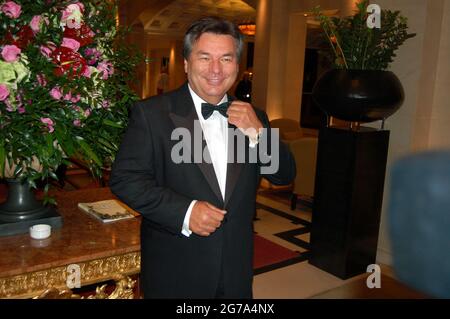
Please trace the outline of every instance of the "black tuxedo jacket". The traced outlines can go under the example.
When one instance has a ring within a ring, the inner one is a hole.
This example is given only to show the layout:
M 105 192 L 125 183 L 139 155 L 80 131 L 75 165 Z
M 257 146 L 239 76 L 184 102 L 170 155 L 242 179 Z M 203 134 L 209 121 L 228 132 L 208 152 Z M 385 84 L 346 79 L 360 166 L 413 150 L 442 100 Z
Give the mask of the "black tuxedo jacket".
M 222 197 L 212 164 L 188 162 L 176 164 L 171 159 L 172 148 L 181 141 L 171 139 L 172 131 L 177 128 L 185 128 L 194 135 L 194 122 L 198 117 L 187 84 L 177 90 L 138 102 L 132 109 L 129 124 L 113 166 L 110 182 L 111 191 L 128 205 L 142 214 L 141 241 L 141 282 L 145 297 L 168 298 L 215 298 L 219 282 L 224 297 L 233 298 L 252 298 L 253 223 L 256 193 L 260 178 L 261 163 L 228 163 L 225 200 Z M 184 217 L 190 204 L 193 199 L 208 202 L 227 211 L 226 217 L 219 228 L 209 236 L 204 237 L 193 234 L 189 238 L 181 234 Z M 280 167 L 277 173 L 266 176 L 273 184 L 289 184 L 295 177 L 295 161 L 286 146 L 280 143 L 279 152 Z M 264 112 L 255 109 L 259 118 L 265 127 L 268 127 L 268 119 Z M 185 140 L 188 151 L 194 147 L 193 141 Z M 249 150 L 248 138 L 245 137 L 246 146 Z M 203 139 L 203 147 L 207 147 Z

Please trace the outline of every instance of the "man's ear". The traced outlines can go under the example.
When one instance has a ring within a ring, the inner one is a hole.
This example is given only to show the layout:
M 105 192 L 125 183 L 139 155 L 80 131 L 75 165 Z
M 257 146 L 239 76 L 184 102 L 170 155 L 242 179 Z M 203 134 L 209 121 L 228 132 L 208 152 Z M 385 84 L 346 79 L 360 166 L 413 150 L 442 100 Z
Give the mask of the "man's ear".
M 188 71 L 188 63 L 186 59 L 184 59 L 184 68 L 186 74 Z

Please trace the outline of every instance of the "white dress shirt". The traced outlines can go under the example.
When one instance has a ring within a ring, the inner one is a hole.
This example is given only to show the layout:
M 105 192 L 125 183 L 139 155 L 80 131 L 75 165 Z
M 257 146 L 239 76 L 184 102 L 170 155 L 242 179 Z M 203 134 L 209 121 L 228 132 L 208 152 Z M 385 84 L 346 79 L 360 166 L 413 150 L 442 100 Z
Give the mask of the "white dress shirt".
M 204 138 L 205 138 L 215 173 L 220 189 L 223 198 L 225 198 L 227 168 L 228 146 L 228 133 L 227 135 L 228 122 L 227 118 L 215 111 L 207 120 L 204 119 L 201 110 L 201 104 L 206 102 L 193 91 L 189 85 L 189 90 L 193 100 L 194 104 L 203 133 Z M 189 228 L 189 223 L 191 212 L 196 200 L 193 200 L 188 209 L 185 216 L 182 230 L 182 234 L 189 237 L 192 232 Z M 226 93 L 218 104 L 219 104 L 229 101 Z

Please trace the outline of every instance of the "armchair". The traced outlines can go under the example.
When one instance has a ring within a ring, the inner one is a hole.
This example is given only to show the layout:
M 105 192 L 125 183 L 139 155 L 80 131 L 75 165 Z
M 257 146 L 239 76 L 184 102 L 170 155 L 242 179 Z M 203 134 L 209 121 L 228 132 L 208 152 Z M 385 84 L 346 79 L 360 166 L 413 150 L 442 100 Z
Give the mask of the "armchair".
M 291 141 L 301 138 L 303 136 L 302 129 L 298 121 L 286 118 L 279 118 L 270 121 L 270 128 L 279 128 L 279 134 L 281 141 L 289 145 Z M 274 185 L 270 183 L 266 178 L 262 178 L 261 183 L 261 187 L 273 190 L 280 191 L 288 191 L 290 192 L 293 186 L 292 184 L 285 186 L 286 185 L 280 186 Z
M 265 187 L 276 190 L 293 190 L 291 201 L 291 209 L 295 209 L 297 199 L 297 195 L 305 195 L 313 198 L 317 145 L 317 131 L 301 128 L 299 121 L 287 118 L 279 118 L 270 121 L 270 128 L 278 128 L 281 141 L 287 144 L 292 152 L 297 163 L 297 177 L 294 185 L 282 186 L 271 185 L 267 180 L 262 179 L 262 186 Z
M 282 141 L 287 142 L 301 138 L 303 135 L 302 130 L 298 121 L 286 118 L 279 118 L 270 121 L 270 127 L 273 128 L 278 128 L 279 130 L 280 138 Z
M 314 137 L 305 137 L 290 142 L 289 145 L 291 151 L 295 159 L 297 172 L 291 199 L 291 210 L 295 210 L 297 201 L 299 195 L 306 196 L 312 199 L 314 195 L 316 168 L 318 138 Z

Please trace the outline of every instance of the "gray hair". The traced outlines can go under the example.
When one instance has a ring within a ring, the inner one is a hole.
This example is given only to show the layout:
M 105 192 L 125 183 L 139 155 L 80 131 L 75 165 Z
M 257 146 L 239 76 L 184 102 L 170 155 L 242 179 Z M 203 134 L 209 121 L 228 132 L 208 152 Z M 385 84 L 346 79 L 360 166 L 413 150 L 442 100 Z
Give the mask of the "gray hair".
M 219 35 L 229 35 L 233 37 L 235 41 L 237 50 L 237 59 L 240 60 L 243 48 L 243 36 L 237 26 L 231 22 L 218 17 L 205 17 L 193 22 L 186 32 L 184 39 L 183 57 L 187 60 L 191 53 L 194 44 L 200 37 L 204 33 L 211 33 Z

